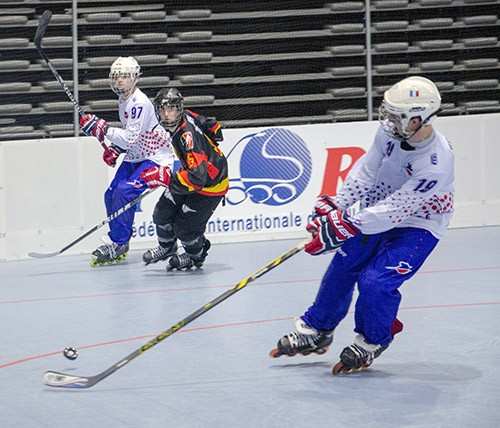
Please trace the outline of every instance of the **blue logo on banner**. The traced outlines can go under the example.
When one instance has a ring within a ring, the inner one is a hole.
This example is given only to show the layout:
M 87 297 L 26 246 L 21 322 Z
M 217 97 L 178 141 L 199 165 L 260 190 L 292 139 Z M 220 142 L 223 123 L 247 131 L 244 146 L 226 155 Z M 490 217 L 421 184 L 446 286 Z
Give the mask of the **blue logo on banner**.
M 241 154 L 240 165 L 240 178 L 230 180 L 230 189 L 226 199 L 229 204 L 237 205 L 248 199 L 254 203 L 276 206 L 283 205 L 294 200 L 304 191 L 310 180 L 312 168 L 312 162 L 310 153 L 304 141 L 296 134 L 289 130 L 280 128 L 270 128 L 255 134 L 251 134 L 244 137 L 233 146 L 245 141 L 245 146 Z

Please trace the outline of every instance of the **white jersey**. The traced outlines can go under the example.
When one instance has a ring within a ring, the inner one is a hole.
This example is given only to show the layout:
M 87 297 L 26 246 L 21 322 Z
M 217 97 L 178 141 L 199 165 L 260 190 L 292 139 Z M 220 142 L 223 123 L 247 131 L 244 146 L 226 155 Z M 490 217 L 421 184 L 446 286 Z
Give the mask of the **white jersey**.
M 453 210 L 454 172 L 454 156 L 451 148 L 445 137 L 435 130 L 428 139 L 410 147 L 405 146 L 411 150 L 402 149 L 399 141 L 391 138 L 379 127 L 372 146 L 368 151 L 355 165 L 350 172 L 342 189 L 333 199 L 338 207 L 345 210 L 360 200 L 360 210 L 350 218 L 363 234 L 376 234 L 393 228 L 410 227 L 422 228 L 429 231 L 438 239 L 443 235 L 449 223 Z
M 159 125 L 152 102 L 139 88 L 136 88 L 132 95 L 126 99 L 119 97 L 119 117 L 123 128 L 110 127 L 107 132 L 105 137 L 108 142 L 118 147 L 127 152 L 123 161 L 134 162 L 139 162 L 148 159 L 153 161 L 160 165 L 172 167 L 174 156 L 171 141 L 170 134 Z

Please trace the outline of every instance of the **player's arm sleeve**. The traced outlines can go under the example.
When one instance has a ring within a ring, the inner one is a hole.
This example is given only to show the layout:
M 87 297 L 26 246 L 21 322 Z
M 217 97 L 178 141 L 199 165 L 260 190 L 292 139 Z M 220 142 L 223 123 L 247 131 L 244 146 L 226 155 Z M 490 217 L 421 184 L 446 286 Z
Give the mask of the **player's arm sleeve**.
M 350 219 L 363 234 L 374 234 L 383 232 L 392 229 L 413 215 L 438 194 L 440 190 L 446 183 L 446 178 L 445 174 L 434 172 L 423 172 L 412 177 L 398 190 L 393 193 L 383 200 L 370 207 L 364 208 L 350 218 Z
M 117 146 L 123 150 L 126 151 L 137 138 L 142 131 L 150 131 L 147 129 L 143 129 L 148 119 L 152 112 L 151 110 L 151 106 L 143 103 L 139 103 L 134 105 L 128 113 L 129 117 L 125 128 L 111 127 L 108 130 L 106 134 L 106 139 L 112 144 Z
M 356 163 L 349 173 L 344 184 L 338 193 L 333 198 L 335 203 L 340 209 L 345 210 L 354 204 L 370 191 L 373 186 L 384 155 L 383 147 L 378 139 L 375 140 L 371 147 Z

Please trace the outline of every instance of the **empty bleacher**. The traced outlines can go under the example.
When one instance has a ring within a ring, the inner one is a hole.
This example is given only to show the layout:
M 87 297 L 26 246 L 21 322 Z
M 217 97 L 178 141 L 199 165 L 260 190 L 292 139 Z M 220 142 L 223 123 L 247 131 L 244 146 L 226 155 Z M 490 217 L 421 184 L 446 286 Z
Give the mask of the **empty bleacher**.
M 379 0 L 371 2 L 371 49 L 366 52 L 365 1 L 322 2 L 313 0 L 306 3 L 297 1 L 223 1 L 210 3 L 192 0 L 163 3 L 134 0 L 78 1 L 78 58 L 72 58 L 71 1 L 0 0 L 0 140 L 49 137 L 73 135 L 73 107 L 34 47 L 33 40 L 39 17 L 46 8 L 52 10 L 53 16 L 43 43 L 45 51 L 69 87 L 73 87 L 73 65 L 77 63 L 79 101 L 83 108 L 113 122 L 117 120 L 117 99 L 108 86 L 109 67 L 116 56 L 135 56 L 142 67 L 143 75 L 139 86 L 151 97 L 163 86 L 179 86 L 189 106 L 209 116 L 215 116 L 227 127 L 367 120 L 370 95 L 376 108 L 388 86 L 409 75 L 420 74 L 435 80 L 443 94 L 443 114 L 456 115 L 500 111 L 499 61 L 500 1 L 484 0 Z M 372 93 L 368 94 L 366 80 L 370 79 Z M 367 68 L 367 54 L 371 59 L 371 69 Z

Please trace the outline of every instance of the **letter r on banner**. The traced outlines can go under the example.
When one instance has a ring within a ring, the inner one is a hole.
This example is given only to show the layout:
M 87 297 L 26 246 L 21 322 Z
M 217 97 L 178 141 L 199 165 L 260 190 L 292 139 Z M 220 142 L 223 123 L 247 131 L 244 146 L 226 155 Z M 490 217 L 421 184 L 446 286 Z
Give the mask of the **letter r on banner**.
M 322 186 L 320 194 L 336 195 L 339 185 L 344 182 L 349 172 L 355 163 L 365 152 L 361 147 L 349 147 L 331 148 L 333 147 L 327 149 L 327 157 Z M 348 161 L 347 166 L 343 165 L 346 159 Z

